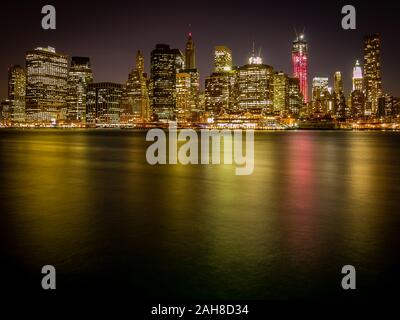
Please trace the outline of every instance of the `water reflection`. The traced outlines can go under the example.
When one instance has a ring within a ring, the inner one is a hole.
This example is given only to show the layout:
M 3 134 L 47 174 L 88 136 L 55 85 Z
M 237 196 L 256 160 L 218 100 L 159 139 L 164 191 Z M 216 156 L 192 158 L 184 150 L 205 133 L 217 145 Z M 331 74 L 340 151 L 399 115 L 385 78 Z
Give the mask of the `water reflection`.
M 66 287 L 78 282 L 85 287 L 122 290 L 131 287 L 139 288 L 145 297 L 265 298 L 341 296 L 337 284 L 340 267 L 346 264 L 357 264 L 366 283 L 358 295 L 370 295 L 384 275 L 397 266 L 397 252 L 394 244 L 398 244 L 399 208 L 397 197 L 400 188 L 397 166 L 400 155 L 397 134 L 338 132 L 278 132 L 257 134 L 255 144 L 255 170 L 252 176 L 235 176 L 235 165 L 149 166 L 145 160 L 146 144 L 143 133 L 116 131 L 68 131 L 37 130 L 33 131 L 3 131 L 0 137 L 1 216 L 0 235 L 4 264 L 22 266 L 25 272 L 35 273 L 39 265 L 51 263 L 57 266 Z

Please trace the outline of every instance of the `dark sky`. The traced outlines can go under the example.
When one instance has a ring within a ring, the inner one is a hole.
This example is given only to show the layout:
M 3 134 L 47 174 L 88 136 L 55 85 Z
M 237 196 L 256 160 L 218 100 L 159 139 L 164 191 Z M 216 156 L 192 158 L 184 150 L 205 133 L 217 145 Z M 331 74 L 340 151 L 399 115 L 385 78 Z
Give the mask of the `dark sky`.
M 33 47 L 52 45 L 59 52 L 74 56 L 87 56 L 91 58 L 95 81 L 105 81 L 124 82 L 133 66 L 137 49 L 144 51 L 146 67 L 148 71 L 150 52 L 157 43 L 166 43 L 184 50 L 189 24 L 195 41 L 197 63 L 202 79 L 213 70 L 213 46 L 225 44 L 232 49 L 235 65 L 246 64 L 254 40 L 257 47 L 262 47 L 262 55 L 265 63 L 291 74 L 291 43 L 294 37 L 294 28 L 305 31 L 309 44 L 309 80 L 316 76 L 329 76 L 331 85 L 333 74 L 336 70 L 343 71 L 346 93 L 350 88 L 352 67 L 356 59 L 362 60 L 362 40 L 365 33 L 380 33 L 382 41 L 382 64 L 383 86 L 386 92 L 400 96 L 400 67 L 399 63 L 400 43 L 398 34 L 400 30 L 400 5 L 384 0 L 375 2 L 359 1 L 291 1 L 213 1 L 126 1 L 116 0 L 104 2 L 98 0 L 38 1 L 17 0 L 1 4 L 0 29 L 1 48 L 0 53 L 0 98 L 5 98 L 7 90 L 7 67 L 12 64 L 25 64 L 25 52 Z M 341 29 L 341 7 L 346 4 L 353 4 L 357 10 L 357 30 L 348 31 Z M 41 29 L 41 7 L 46 4 L 53 4 L 57 10 L 57 29 L 51 31 Z

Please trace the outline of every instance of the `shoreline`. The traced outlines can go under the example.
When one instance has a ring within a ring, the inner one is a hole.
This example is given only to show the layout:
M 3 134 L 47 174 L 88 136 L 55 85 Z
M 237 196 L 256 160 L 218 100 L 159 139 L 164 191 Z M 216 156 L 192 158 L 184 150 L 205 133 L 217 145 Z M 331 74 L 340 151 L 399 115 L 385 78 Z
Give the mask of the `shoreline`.
M 177 130 L 183 130 L 188 129 L 196 131 L 205 130 L 216 130 L 220 131 L 225 130 L 231 131 L 238 130 L 252 130 L 255 132 L 276 132 L 299 131 L 336 131 L 347 132 L 352 131 L 356 132 L 365 131 L 383 131 L 400 132 L 400 128 L 300 128 L 272 129 L 238 128 L 210 128 L 188 127 L 178 127 Z M 156 126 L 154 127 L 142 128 L 120 127 L 103 127 L 92 128 L 63 127 L 0 127 L 0 131 L 13 130 L 29 131 L 42 130 L 70 131 L 101 131 L 115 131 L 119 130 L 124 131 L 135 131 L 140 132 L 147 131 L 153 129 L 160 129 L 168 131 L 168 127 Z

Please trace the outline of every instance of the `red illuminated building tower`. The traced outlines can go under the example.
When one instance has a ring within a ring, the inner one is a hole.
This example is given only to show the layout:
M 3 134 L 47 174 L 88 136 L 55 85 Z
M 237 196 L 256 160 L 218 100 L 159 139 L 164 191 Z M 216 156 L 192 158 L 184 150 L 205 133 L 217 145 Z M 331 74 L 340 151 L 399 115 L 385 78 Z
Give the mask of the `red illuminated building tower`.
M 292 52 L 293 74 L 294 78 L 299 78 L 300 90 L 302 94 L 304 102 L 308 102 L 308 85 L 307 81 L 308 65 L 308 52 L 307 43 L 305 39 L 304 34 L 300 34 L 293 43 Z

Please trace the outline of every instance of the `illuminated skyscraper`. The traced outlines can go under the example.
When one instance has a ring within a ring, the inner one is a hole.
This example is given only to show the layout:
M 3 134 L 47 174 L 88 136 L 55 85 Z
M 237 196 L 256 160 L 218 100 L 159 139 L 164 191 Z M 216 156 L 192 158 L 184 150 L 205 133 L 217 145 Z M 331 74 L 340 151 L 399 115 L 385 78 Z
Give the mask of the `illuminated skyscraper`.
M 263 112 L 268 113 L 273 113 L 273 103 L 274 95 L 273 84 L 274 78 L 273 69 L 271 66 L 263 64 L 262 58 L 260 56 L 256 56 L 253 49 L 253 53 L 249 59 L 249 63 L 237 69 L 237 82 L 236 86 L 237 90 L 237 99 L 238 109 L 242 111 L 249 111 L 255 113 L 259 113 Z
M 66 101 L 67 95 L 68 59 L 66 55 L 56 53 L 55 49 L 51 47 L 43 48 L 39 48 L 27 52 L 26 57 L 27 86 L 26 89 L 26 106 L 27 120 L 37 122 L 48 122 L 66 119 L 67 107 Z
M 114 125 L 119 124 L 120 120 L 121 102 L 123 87 L 121 84 L 105 82 L 103 83 L 92 83 L 88 84 L 86 98 L 87 113 L 86 118 L 86 123 L 89 125 Z
M 341 118 L 350 117 L 350 110 L 347 106 L 346 104 L 346 100 L 344 95 L 343 82 L 342 75 L 340 71 L 336 71 L 334 75 L 334 84 L 333 91 L 332 95 L 333 107 L 332 109 L 328 108 L 328 112 L 333 115 L 335 115 Z
M 205 110 L 214 116 L 220 113 L 223 108 L 226 111 L 230 111 L 234 108 L 235 98 L 235 71 L 230 71 L 228 72 L 221 72 L 217 73 L 215 72 L 205 79 Z
M 189 76 L 189 94 L 187 97 L 188 101 L 184 104 L 187 104 L 186 110 L 184 114 L 184 118 L 188 121 L 193 120 L 197 118 L 200 112 L 199 107 L 199 95 L 200 87 L 199 78 L 200 78 L 198 69 L 196 68 L 195 57 L 195 46 L 192 38 L 192 34 L 189 32 L 185 52 L 185 69 L 180 71 L 182 73 L 178 78 L 178 74 L 176 79 L 181 81 L 179 90 L 181 91 L 183 87 L 187 85 L 187 76 Z M 180 98 L 182 100 L 182 94 Z M 178 84 L 177 89 L 178 91 Z
M 188 38 L 185 49 L 185 69 L 194 69 L 196 68 L 195 57 L 195 46 L 192 37 L 192 33 L 188 33 Z
M 312 83 L 312 95 L 313 101 L 317 100 L 319 98 L 324 95 L 324 93 L 328 91 L 328 78 L 326 77 L 314 77 Z
M 353 90 L 350 97 L 351 111 L 352 115 L 355 119 L 364 117 L 365 113 L 365 97 L 363 92 L 359 90 Z
M 366 112 L 376 113 L 378 106 L 378 100 L 382 95 L 381 67 L 380 62 L 380 38 L 378 34 L 374 34 L 365 36 L 364 41 L 364 67 L 365 87 L 367 104 L 366 108 Z
M 187 122 L 191 117 L 191 77 L 189 73 L 181 72 L 176 75 L 176 99 L 177 119 L 178 123 L 182 124 Z
M 307 43 L 303 34 L 299 35 L 294 42 L 293 40 L 292 53 L 293 76 L 299 79 L 300 87 L 303 96 L 304 102 L 308 102 L 308 47 Z
M 171 49 L 169 45 L 163 44 L 157 44 L 155 49 L 151 53 L 151 105 L 154 115 L 161 121 L 175 120 L 176 114 L 176 75 L 180 70 L 184 68 L 184 61 L 182 52 L 178 49 Z
M 363 79 L 362 68 L 360 65 L 358 60 L 357 60 L 354 68 L 353 69 L 352 85 L 352 89 L 353 91 L 356 90 L 363 91 Z
M 343 92 L 343 83 L 342 76 L 340 71 L 336 71 L 334 75 L 334 92 L 338 94 Z
M 352 91 L 350 96 L 350 100 L 351 114 L 355 119 L 364 117 L 365 113 L 365 102 L 364 87 L 364 83 L 362 71 L 362 67 L 360 65 L 358 59 L 353 69 L 352 86 Z
M 312 100 L 313 110 L 314 112 L 318 112 L 327 113 L 331 109 L 329 103 L 331 99 L 330 89 L 328 86 L 328 78 L 326 77 L 314 77 L 312 83 Z
M 214 58 L 215 66 L 215 72 L 205 79 L 205 110 L 210 114 L 214 116 L 219 114 L 222 109 L 229 111 L 233 109 L 235 104 L 235 89 L 236 71 L 232 66 L 232 53 L 230 49 L 224 46 L 216 46 Z
M 15 123 L 25 122 L 25 114 L 26 112 L 25 107 L 26 85 L 26 74 L 24 69 L 20 66 L 16 65 L 9 68 L 8 73 L 8 98 L 10 102 L 11 120 Z
M 289 81 L 288 77 L 285 73 L 281 72 L 275 72 L 274 75 L 273 88 L 274 92 L 273 97 L 273 106 L 274 112 L 284 113 L 288 108 L 288 89 Z
M 232 70 L 232 53 L 230 49 L 225 46 L 216 46 L 215 49 L 215 56 L 214 60 L 215 66 L 215 72 L 227 72 Z
M 288 79 L 288 106 L 289 110 L 288 110 L 290 114 L 296 116 L 300 115 L 301 110 L 303 106 L 303 97 L 300 88 L 300 83 L 298 78 L 290 77 Z
M 68 94 L 67 98 L 68 108 L 68 119 L 74 122 L 85 122 L 86 116 L 86 93 L 88 84 L 92 83 L 93 79 L 92 70 L 90 64 L 90 59 L 86 57 L 72 57 L 71 62 L 71 66 L 68 75 L 68 80 L 67 84 L 68 88 Z
M 144 70 L 144 58 L 141 52 L 138 50 L 136 57 L 136 67 L 131 72 L 125 85 L 121 105 L 122 112 L 123 114 L 123 118 L 129 122 L 129 118 L 130 119 L 135 122 L 138 121 L 148 121 L 150 117 L 150 103 L 147 85 L 147 76 Z
M 378 109 L 377 116 L 381 117 L 385 117 L 394 116 L 396 113 L 395 102 L 396 102 L 394 97 L 388 94 L 384 94 L 379 98 L 378 103 Z

